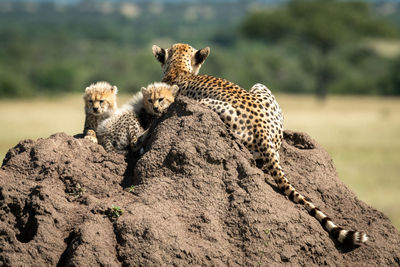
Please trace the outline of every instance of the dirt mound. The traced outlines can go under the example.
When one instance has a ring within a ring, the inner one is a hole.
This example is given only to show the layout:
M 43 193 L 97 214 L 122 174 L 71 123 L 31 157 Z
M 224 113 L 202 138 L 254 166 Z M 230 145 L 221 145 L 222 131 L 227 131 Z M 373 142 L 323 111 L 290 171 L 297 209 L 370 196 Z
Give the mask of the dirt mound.
M 367 232 L 371 240 L 364 246 L 353 249 L 346 249 L 335 243 L 317 221 L 300 206 L 291 202 L 278 192 L 271 177 L 263 174 L 254 164 L 248 151 L 229 134 L 217 115 L 187 99 L 179 99 L 158 122 L 146 146 L 144 155 L 138 159 L 132 156 L 127 159 L 117 154 L 108 154 L 98 145 L 60 133 L 45 139 L 22 141 L 7 154 L 0 172 L 0 266 L 25 266 L 96 266 L 100 265 L 121 266 L 199 265 L 208 266 L 228 266 L 321 265 L 325 264 L 342 266 L 367 265 L 400 265 L 400 234 L 383 214 L 362 202 L 338 179 L 330 157 L 316 142 L 303 133 L 286 132 L 281 154 L 284 169 L 294 185 L 340 225 L 352 229 L 356 228 Z M 123 209 L 122 216 L 118 207 Z

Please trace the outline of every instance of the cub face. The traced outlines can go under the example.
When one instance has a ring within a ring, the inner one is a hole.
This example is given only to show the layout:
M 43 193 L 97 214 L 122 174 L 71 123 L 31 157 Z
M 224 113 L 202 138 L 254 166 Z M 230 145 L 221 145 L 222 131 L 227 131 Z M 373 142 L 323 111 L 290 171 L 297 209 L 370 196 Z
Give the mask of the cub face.
M 83 96 L 85 104 L 85 110 L 87 114 L 91 114 L 96 116 L 100 116 L 111 109 L 116 109 L 116 95 L 118 90 L 117 87 L 103 81 L 104 82 L 98 82 L 89 86 L 85 90 L 84 96 Z
M 146 88 L 142 87 L 141 91 L 143 96 L 143 105 L 145 109 L 148 113 L 158 117 L 160 117 L 174 101 L 176 96 L 179 89 L 177 85 L 169 85 L 165 83 L 153 83 Z
M 161 64 L 164 74 L 166 74 L 173 62 L 179 62 L 180 66 L 174 66 L 191 73 L 197 75 L 199 71 L 201 66 L 210 53 L 210 48 L 208 47 L 198 50 L 194 48 L 187 44 L 182 44 L 178 43 L 173 45 L 167 49 L 162 48 L 156 45 L 152 45 L 152 52 L 155 57 Z

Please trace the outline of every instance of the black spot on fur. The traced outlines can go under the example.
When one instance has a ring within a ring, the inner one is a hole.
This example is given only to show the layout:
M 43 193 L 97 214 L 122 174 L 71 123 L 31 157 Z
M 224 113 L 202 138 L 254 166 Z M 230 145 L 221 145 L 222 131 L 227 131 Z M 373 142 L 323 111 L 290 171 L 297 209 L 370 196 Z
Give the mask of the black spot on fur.
M 294 199 L 294 191 L 291 191 L 291 192 L 288 197 L 292 202 Z
M 284 190 L 285 188 L 285 191 L 289 189 L 289 186 L 285 186 Z
M 264 161 L 261 159 L 256 159 L 256 165 L 259 169 L 260 168 L 264 165 Z

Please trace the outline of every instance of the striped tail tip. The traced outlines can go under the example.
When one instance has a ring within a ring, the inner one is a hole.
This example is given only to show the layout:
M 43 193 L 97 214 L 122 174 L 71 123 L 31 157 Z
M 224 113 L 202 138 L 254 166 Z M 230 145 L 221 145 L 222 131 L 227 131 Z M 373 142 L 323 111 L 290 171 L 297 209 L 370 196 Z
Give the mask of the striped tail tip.
M 355 232 L 354 237 L 353 244 L 356 245 L 361 245 L 366 242 L 368 241 L 368 237 L 365 233 L 361 232 Z
M 368 241 L 368 237 L 365 233 L 357 231 L 351 231 L 345 230 L 340 227 L 335 227 L 337 228 L 332 229 L 331 233 L 339 242 L 345 245 L 354 246 L 358 246 Z

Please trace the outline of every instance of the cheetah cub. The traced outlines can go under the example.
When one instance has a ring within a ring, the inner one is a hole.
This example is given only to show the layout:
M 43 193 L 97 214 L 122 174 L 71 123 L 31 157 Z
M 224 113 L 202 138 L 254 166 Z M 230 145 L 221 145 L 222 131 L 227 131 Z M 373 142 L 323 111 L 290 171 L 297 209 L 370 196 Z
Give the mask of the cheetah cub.
M 141 92 L 143 96 L 143 107 L 146 113 L 152 116 L 156 117 L 160 117 L 175 100 L 175 96 L 176 96 L 179 89 L 178 85 L 169 85 L 165 83 L 156 83 L 150 84 L 147 88 L 143 87 L 141 88 Z
M 147 135 L 147 130 L 152 122 L 158 117 L 160 117 L 175 100 L 175 96 L 178 90 L 178 86 L 171 86 L 164 83 L 152 83 L 147 88 L 143 87 L 140 92 L 134 95 L 130 101 L 121 108 L 117 110 L 117 112 L 109 118 L 105 120 L 98 126 L 97 131 L 99 142 L 105 149 L 108 152 L 115 152 L 126 155 L 129 150 L 136 150 L 135 147 L 139 137 L 143 140 Z
M 133 148 L 136 143 L 138 139 L 138 136 L 142 134 L 144 130 L 141 125 L 138 117 L 135 111 L 135 106 L 136 102 L 141 98 L 136 95 L 131 102 L 124 105 L 119 109 L 111 116 L 100 123 L 96 131 L 97 132 L 99 144 L 102 145 L 107 152 L 116 152 L 122 154 L 127 154 L 128 150 Z
M 113 114 L 117 110 L 116 95 L 118 90 L 116 86 L 113 86 L 107 82 L 101 81 L 96 83 L 92 84 L 86 88 L 83 97 L 85 105 L 85 120 L 83 134 L 85 139 L 87 139 L 95 143 L 99 143 L 98 142 L 96 134 L 96 130 L 101 121 L 105 120 Z

